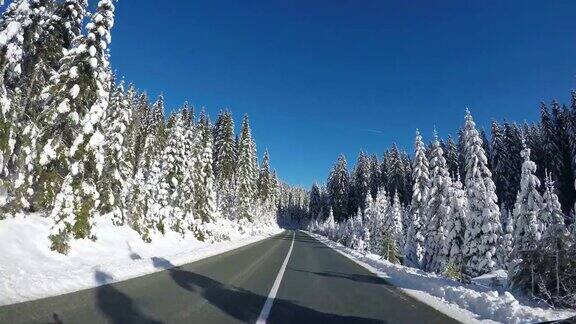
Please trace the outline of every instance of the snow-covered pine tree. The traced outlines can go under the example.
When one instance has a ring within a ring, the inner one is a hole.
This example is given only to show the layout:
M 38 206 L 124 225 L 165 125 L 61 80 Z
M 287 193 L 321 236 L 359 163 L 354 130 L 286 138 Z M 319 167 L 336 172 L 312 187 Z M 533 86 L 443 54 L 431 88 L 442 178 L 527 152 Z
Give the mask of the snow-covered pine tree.
M 394 143 L 391 148 L 384 153 L 383 162 L 381 168 L 381 175 L 383 184 L 386 188 L 386 192 L 398 192 L 401 201 L 406 204 L 411 200 L 411 181 L 407 181 L 411 176 L 411 172 L 410 163 L 406 159 L 404 152 L 400 152 L 396 144 Z
M 526 251 L 534 250 L 541 237 L 541 226 L 540 216 L 542 204 L 542 198 L 538 190 L 540 186 L 540 180 L 535 176 L 536 168 L 536 164 L 530 160 L 530 148 L 525 148 L 521 153 L 524 161 L 522 168 L 521 184 L 513 213 L 514 221 L 514 239 L 512 256 L 516 263 L 521 258 L 521 254 Z
M 558 306 L 567 307 L 574 307 L 576 304 L 573 297 L 576 290 L 576 284 L 574 280 L 574 270 L 576 266 L 576 256 L 575 241 L 566 228 L 558 199 L 554 191 L 554 184 L 549 174 L 547 174 L 546 189 L 544 197 L 543 207 L 541 212 L 550 218 L 550 223 L 542 236 L 541 240 L 535 243 L 531 249 L 520 251 L 515 251 L 518 258 L 510 280 L 512 287 L 524 289 Z
M 234 123 L 232 115 L 230 111 L 226 110 L 219 114 L 214 129 L 214 171 L 216 180 L 217 206 L 226 217 L 231 218 L 234 213 L 234 201 L 236 194 L 236 187 L 235 178 L 237 154 L 235 141 L 234 128 Z
M 323 218 L 321 217 L 322 209 L 322 200 L 321 191 L 319 186 L 316 182 L 312 186 L 310 193 L 310 199 L 309 206 L 310 218 L 312 219 L 319 218 Z
M 237 197 L 238 217 L 245 219 L 252 220 L 251 212 L 253 207 L 256 194 L 256 183 L 258 172 L 258 167 L 256 161 L 256 148 L 252 139 L 248 117 L 246 114 L 243 119 L 242 128 L 237 148 L 238 156 L 237 160 L 236 179 L 238 188 Z
M 486 154 L 482 146 L 482 140 L 469 111 L 466 110 L 464 133 L 464 149 L 466 165 L 466 176 L 465 185 L 469 208 L 468 219 L 465 235 L 464 254 L 467 262 L 465 271 L 468 276 L 475 277 L 492 271 L 497 264 L 496 259 L 496 250 L 501 232 L 500 217 L 500 212 L 497 202 L 497 198 L 491 172 L 488 168 Z
M 370 180 L 369 182 L 370 192 L 372 196 L 372 199 L 375 199 L 379 188 L 380 188 L 381 184 L 381 178 L 380 167 L 378 159 L 376 155 L 372 155 L 370 159 Z
M 404 245 L 404 240 L 402 220 L 403 216 L 403 207 L 397 193 L 395 193 L 390 207 L 384 217 L 383 224 L 382 237 L 380 238 L 382 247 L 381 254 L 385 260 L 395 263 L 399 263 L 402 259 L 402 249 Z
M 192 171 L 189 166 L 187 140 L 187 129 L 185 117 L 180 110 L 172 115 L 173 122 L 167 130 L 167 143 L 163 150 L 162 159 L 162 176 L 161 180 L 162 186 L 166 186 L 166 200 L 162 202 L 163 207 L 170 210 L 166 212 L 167 224 L 171 229 L 183 235 L 188 225 L 188 219 L 187 219 L 189 208 L 186 203 L 193 192 L 189 182 L 186 179 L 186 174 Z
M 506 145 L 504 132 L 498 122 L 493 121 L 491 127 L 492 150 L 490 158 L 491 162 L 491 169 L 493 173 L 494 182 L 496 186 L 496 191 L 498 199 L 502 207 L 509 209 L 511 207 L 510 203 L 505 200 L 505 192 L 508 187 L 506 186 L 507 178 L 505 164 L 508 163 L 508 153 Z
M 555 192 L 555 185 L 551 173 L 546 172 L 545 187 L 545 191 L 542 197 L 541 213 L 539 218 L 540 222 L 539 221 L 540 226 L 539 230 L 542 235 L 547 232 L 547 228 L 553 225 L 564 225 L 564 217 L 558 197 Z
M 501 238 L 501 242 L 498 251 L 498 259 L 500 264 L 506 269 L 508 269 L 510 258 L 513 248 L 513 242 L 514 224 L 513 215 L 504 206 L 501 211 L 502 217 L 501 215 L 502 222 L 503 234 Z
M 456 144 L 450 135 L 447 139 L 443 144 L 442 147 L 445 157 L 448 170 L 450 174 L 455 174 L 458 172 L 459 164 L 458 157 L 459 159 L 458 153 L 458 149 Z
M 272 175 L 270 167 L 270 159 L 268 151 L 266 150 L 263 157 L 262 163 L 260 167 L 259 174 L 257 182 L 257 197 L 258 202 L 268 210 L 272 208 L 274 204 L 274 188 L 272 188 Z
M 346 159 L 344 155 L 340 155 L 329 175 L 327 183 L 327 191 L 329 199 L 329 204 L 333 212 L 337 222 L 342 222 L 348 217 L 348 205 L 350 182 Z
M 114 21 L 114 7 L 111 0 L 101 0 L 87 27 L 87 35 L 76 42 L 76 46 L 65 55 L 58 73 L 53 77 L 54 85 L 45 90 L 50 104 L 42 124 L 47 126 L 41 130 L 40 143 L 41 151 L 39 162 L 41 166 L 40 177 L 40 190 L 43 194 L 42 201 L 46 206 L 54 206 L 50 216 L 55 219 L 56 224 L 50 237 L 53 249 L 66 254 L 68 247 L 68 240 L 72 234 L 76 238 L 90 237 L 91 224 L 94 216 L 98 211 L 100 197 L 95 185 L 103 170 L 104 163 L 102 126 L 108 106 L 111 76 L 109 71 L 108 48 L 110 41 L 110 30 Z
M 518 125 L 505 122 L 503 123 L 504 141 L 506 153 L 505 158 L 500 160 L 500 166 L 499 170 L 500 176 L 503 181 L 501 185 L 503 191 L 502 193 L 503 197 L 501 203 L 504 203 L 508 210 L 512 210 L 515 203 L 517 194 L 520 189 L 520 186 L 523 160 L 521 153 L 524 147 L 524 143 L 528 144 L 528 141 L 524 140 L 527 136 Z M 533 152 L 535 149 L 529 146 Z
M 213 142 L 213 138 L 210 123 L 205 112 L 202 110 L 197 128 L 198 141 L 196 143 L 196 163 L 194 169 L 195 173 L 194 180 L 194 188 L 195 206 L 194 211 L 195 217 L 200 219 L 204 222 L 208 222 L 213 220 L 216 209 L 215 202 L 216 198 L 214 188 L 213 156 L 212 148 Z
M 450 191 L 448 197 L 448 203 L 449 211 L 444 224 L 445 238 L 442 253 L 445 263 L 444 274 L 456 280 L 462 280 L 465 263 L 463 255 L 465 236 L 467 221 L 467 215 L 468 201 L 459 178 L 458 170 L 455 174 L 456 178 L 451 184 Z
M 424 250 L 423 268 L 428 271 L 435 272 L 440 272 L 444 269 L 446 261 L 442 253 L 445 240 L 445 222 L 449 215 L 449 201 L 450 197 L 451 181 L 443 151 L 441 146 L 435 131 L 431 149 L 429 166 L 431 183 L 429 194 L 429 198 L 425 207 L 425 213 L 427 222 L 423 230 L 425 239 Z
M 370 192 L 370 161 L 369 157 L 365 152 L 361 151 L 359 154 L 355 167 L 352 173 L 352 183 L 350 205 L 350 210 L 355 210 L 359 208 L 362 210 L 364 210 L 366 206 L 364 205 L 367 192 Z
M 133 170 L 132 166 L 127 158 L 127 152 L 128 148 L 125 144 L 125 140 L 126 132 L 132 118 L 131 114 L 130 103 L 124 92 L 124 86 L 121 82 L 119 85 L 114 87 L 111 93 L 108 113 L 105 120 L 104 134 L 106 141 L 105 153 L 106 155 L 103 176 L 99 183 L 99 187 L 101 195 L 101 210 L 105 213 L 111 212 L 115 224 L 124 224 L 124 210 L 128 184 L 127 181 L 132 176 Z
M 424 251 L 423 247 L 424 241 L 424 237 L 422 233 L 423 227 L 426 223 L 425 208 L 429 195 L 429 191 L 430 181 L 428 160 L 425 154 L 425 147 L 419 131 L 416 131 L 415 146 L 415 153 L 413 171 L 413 189 L 412 200 L 410 205 L 408 226 L 406 236 L 405 255 L 406 261 L 416 267 L 421 267 L 423 258 Z
M 141 136 L 136 137 L 137 144 L 134 154 L 138 166 L 130 186 L 129 199 L 129 222 L 131 227 L 138 231 L 145 241 L 150 241 L 150 230 L 156 228 L 163 232 L 164 228 L 159 218 L 160 205 L 157 201 L 161 193 L 164 194 L 164 189 L 161 184 L 162 174 L 161 170 L 162 162 L 162 154 L 164 150 L 165 142 L 165 128 L 163 116 L 164 112 L 163 99 L 161 95 L 150 110 L 147 104 L 144 100 L 147 98 L 145 94 L 140 98 L 138 110 L 141 117 Z
M 23 44 L 25 28 L 31 24 L 30 16 L 32 11 L 28 0 L 21 0 L 12 2 L 3 14 L 0 23 L 0 175 L 4 181 L 8 185 L 10 181 L 8 171 L 8 165 L 13 156 L 15 145 L 17 131 L 18 120 L 21 110 L 19 106 L 19 101 L 20 93 L 15 93 L 19 82 L 22 70 Z
M 372 252 L 377 254 L 381 254 L 383 244 L 384 226 L 384 220 L 387 216 L 389 211 L 390 205 L 390 201 L 386 191 L 385 187 L 381 187 L 377 194 L 376 199 L 372 202 L 372 206 L 370 211 L 371 217 L 369 225 L 368 223 L 370 234 L 371 232 L 370 248 Z

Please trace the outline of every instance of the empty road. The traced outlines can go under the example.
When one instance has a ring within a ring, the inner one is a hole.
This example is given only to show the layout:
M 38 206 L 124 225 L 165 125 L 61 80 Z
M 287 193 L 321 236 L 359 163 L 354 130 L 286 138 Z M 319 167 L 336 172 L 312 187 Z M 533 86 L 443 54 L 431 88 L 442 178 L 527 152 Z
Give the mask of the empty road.
M 453 319 L 408 296 L 378 277 L 303 232 L 295 231 L 285 231 L 277 236 L 222 254 L 178 267 L 161 258 L 153 258 L 149 261 L 164 271 L 117 283 L 41 300 L 0 307 L 0 323 L 243 323 L 267 322 L 276 323 L 457 323 Z M 104 283 L 110 275 L 97 271 L 93 276 Z M 265 304 L 271 305 L 267 311 L 262 311 Z

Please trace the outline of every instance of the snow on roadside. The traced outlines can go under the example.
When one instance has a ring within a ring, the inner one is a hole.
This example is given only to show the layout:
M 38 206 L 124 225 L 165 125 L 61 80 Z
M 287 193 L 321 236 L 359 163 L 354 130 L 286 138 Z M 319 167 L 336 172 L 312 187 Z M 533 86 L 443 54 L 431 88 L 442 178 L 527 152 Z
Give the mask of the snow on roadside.
M 475 323 L 479 322 L 488 323 L 500 322 L 505 323 L 530 323 L 557 320 L 576 316 L 576 311 L 568 310 L 545 309 L 521 304 L 510 292 L 504 291 L 500 293 L 487 287 L 463 284 L 439 275 L 429 273 L 416 269 L 390 263 L 373 254 L 366 254 L 347 248 L 320 235 L 307 232 L 309 234 L 348 258 L 388 281 L 395 286 L 400 288 L 411 296 L 464 323 Z
M 94 278 L 97 271 L 108 273 L 111 279 L 105 283 L 120 281 L 162 270 L 162 265 L 154 264 L 151 258 L 162 258 L 177 266 L 195 261 L 231 250 L 263 239 L 283 231 L 273 223 L 265 227 L 255 227 L 248 223 L 240 225 L 237 223 L 225 220 L 210 224 L 208 230 L 216 236 L 230 238 L 226 241 L 216 242 L 201 242 L 193 238 L 191 234 L 184 238 L 170 230 L 166 235 L 154 234 L 151 244 L 143 242 L 137 232 L 126 226 L 114 226 L 111 221 L 104 218 L 98 220 L 94 230 L 98 240 L 94 242 L 89 240 L 72 240 L 70 254 L 62 255 L 50 250 L 48 237 L 51 225 L 51 220 L 36 214 L 3 220 L 0 227 L 0 305 L 5 305 L 63 294 L 102 285 L 101 278 Z

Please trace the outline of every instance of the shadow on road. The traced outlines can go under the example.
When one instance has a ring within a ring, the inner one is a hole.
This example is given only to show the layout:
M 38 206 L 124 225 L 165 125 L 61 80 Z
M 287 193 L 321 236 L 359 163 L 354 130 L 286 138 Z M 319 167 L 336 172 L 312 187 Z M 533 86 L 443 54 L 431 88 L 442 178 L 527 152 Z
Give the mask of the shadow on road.
M 206 276 L 189 271 L 176 267 L 167 260 L 160 258 L 155 258 L 154 264 L 168 271 L 174 282 L 184 289 L 200 295 L 207 301 L 236 320 L 253 323 L 257 318 L 266 300 L 266 297 L 238 287 L 227 285 Z M 298 321 L 321 323 L 384 323 L 373 319 L 359 317 L 325 313 L 297 304 L 292 301 L 280 299 L 275 299 L 269 323 L 300 322 Z
M 343 279 L 350 280 L 357 282 L 376 284 L 391 286 L 387 281 L 379 277 L 370 275 L 354 274 L 349 274 L 329 271 L 325 272 L 317 272 L 309 271 L 288 267 L 288 270 L 299 272 L 308 273 L 320 276 L 326 277 L 330 277 Z
M 131 298 L 114 287 L 108 284 L 98 287 L 96 293 L 96 300 L 98 308 L 106 317 L 109 322 L 117 324 L 124 323 L 138 323 L 151 324 L 162 323 L 160 322 L 149 318 L 140 311 L 134 304 Z M 109 274 L 101 271 L 96 271 L 95 276 L 96 281 L 101 284 L 105 284 L 109 282 L 113 279 Z

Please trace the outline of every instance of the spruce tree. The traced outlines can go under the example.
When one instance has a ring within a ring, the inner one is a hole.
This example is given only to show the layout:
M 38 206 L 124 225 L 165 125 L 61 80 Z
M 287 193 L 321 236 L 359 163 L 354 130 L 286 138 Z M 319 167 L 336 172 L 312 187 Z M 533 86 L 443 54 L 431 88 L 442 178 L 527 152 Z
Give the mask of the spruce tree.
M 350 182 L 346 159 L 343 155 L 340 155 L 331 172 L 330 173 L 327 183 L 327 191 L 329 198 L 329 204 L 333 211 L 336 222 L 343 222 L 348 216 L 348 205 Z
M 364 210 L 366 206 L 364 204 L 366 195 L 370 190 L 370 163 L 369 156 L 365 152 L 361 151 L 358 157 L 357 162 L 353 171 L 352 176 L 352 183 L 350 205 L 350 210 L 355 210 L 359 208 L 362 210 Z
M 429 196 L 429 191 L 430 181 L 428 160 L 425 154 L 425 147 L 419 132 L 417 130 L 415 142 L 415 152 L 413 172 L 413 190 L 412 199 L 409 212 L 409 217 L 405 250 L 405 256 L 407 261 L 417 267 L 422 265 L 424 250 L 423 243 L 424 245 L 423 227 L 426 223 L 425 206 Z
M 257 194 L 258 200 L 262 206 L 266 206 L 267 209 L 272 207 L 274 199 L 274 188 L 272 188 L 272 175 L 270 167 L 270 158 L 267 149 L 264 154 L 261 166 L 260 165 L 259 176 L 257 182 Z
M 466 258 L 466 274 L 472 278 L 492 271 L 496 265 L 496 250 L 501 232 L 500 217 L 500 212 L 497 202 L 497 198 L 491 172 L 488 168 L 487 158 L 479 132 L 476 130 L 475 123 L 468 109 L 465 116 L 464 136 L 464 147 L 466 166 L 466 176 L 465 185 L 469 208 L 468 219 L 465 236 L 465 247 L 464 254 Z
M 381 240 L 383 243 L 384 248 L 382 254 L 385 258 L 385 259 L 394 263 L 399 263 L 402 258 L 402 250 L 404 246 L 404 236 L 402 220 L 403 218 L 403 207 L 397 193 L 395 193 L 392 200 L 390 207 L 385 214 L 383 224 L 383 231 Z
M 114 7 L 110 0 L 101 0 L 86 29 L 88 34 L 77 42 L 77 45 L 64 56 L 59 72 L 54 78 L 54 85 L 45 91 L 50 98 L 50 104 L 43 125 L 47 125 L 40 137 L 40 163 L 42 167 L 40 172 L 41 190 L 44 194 L 41 198 L 43 204 L 54 206 L 50 216 L 55 219 L 56 224 L 50 237 L 53 249 L 66 254 L 68 247 L 68 240 L 71 235 L 77 238 L 91 237 L 90 230 L 94 215 L 97 214 L 100 201 L 96 183 L 101 175 L 104 163 L 102 126 L 108 104 L 111 77 L 109 72 L 108 53 L 108 45 L 110 41 L 110 30 L 114 21 Z
M 322 206 L 322 200 L 320 188 L 316 182 L 312 186 L 310 193 L 310 199 L 309 206 L 310 218 L 312 219 L 317 218 L 321 218 Z
M 449 173 L 452 174 L 456 174 L 459 169 L 459 162 L 458 149 L 456 144 L 450 135 L 447 139 L 441 146 L 444 152 L 444 154 Z
M 370 180 L 369 182 L 370 192 L 372 196 L 372 199 L 375 199 L 379 188 L 380 188 L 381 184 L 381 180 L 380 165 L 378 159 L 376 155 L 372 155 L 370 159 Z
M 458 174 L 456 172 L 456 180 L 451 182 L 450 191 L 448 197 L 448 214 L 445 220 L 444 226 L 445 238 L 442 251 L 442 256 L 445 261 L 444 269 L 435 269 L 438 271 L 443 270 L 446 275 L 458 280 L 462 279 L 465 264 L 465 260 L 463 255 L 465 240 L 465 235 L 467 223 L 468 201 Z
M 124 224 L 124 213 L 127 183 L 132 174 L 132 166 L 127 158 L 127 154 L 128 148 L 125 144 L 125 138 L 127 130 L 132 118 L 128 99 L 124 92 L 123 83 L 113 88 L 107 116 L 104 125 L 105 125 L 104 134 L 106 141 L 105 155 L 106 154 L 103 177 L 100 183 L 101 201 L 102 205 L 101 210 L 104 212 L 113 212 L 114 222 L 118 224 Z
M 522 156 L 524 160 L 522 167 L 521 188 L 518 194 L 514 210 L 514 232 L 513 257 L 516 259 L 520 258 L 520 254 L 524 251 L 533 250 L 541 236 L 540 229 L 541 229 L 540 218 L 542 198 L 538 190 L 540 183 L 539 179 L 535 176 L 536 168 L 536 164 L 530 160 L 530 149 L 526 148 L 522 152 Z
M 213 140 L 210 124 L 208 119 L 203 110 L 197 128 L 197 134 L 198 138 L 196 152 L 196 158 L 194 184 L 195 208 L 195 216 L 205 222 L 213 220 L 215 209 L 214 175 L 213 170 L 213 154 L 212 150 Z M 251 190 L 255 190 L 253 186 Z
M 427 221 L 424 231 L 425 241 L 424 247 L 425 251 L 423 263 L 424 269 L 428 271 L 439 272 L 443 270 L 445 262 L 442 252 L 445 239 L 445 222 L 449 214 L 449 198 L 451 186 L 451 180 L 442 148 L 435 131 L 429 162 L 431 183 L 428 200 L 425 209 L 425 213 Z
M 238 217 L 250 220 L 252 219 L 251 211 L 254 206 L 254 199 L 256 195 L 256 183 L 258 171 L 258 167 L 256 161 L 256 148 L 252 139 L 248 117 L 246 114 L 243 119 L 242 128 L 237 149 L 238 154 L 236 174 L 237 175 L 238 197 Z
M 233 214 L 236 185 L 235 181 L 236 175 L 236 165 L 237 155 L 234 131 L 234 121 L 230 112 L 227 110 L 220 113 L 216 122 L 214 129 L 214 170 L 216 181 L 216 194 L 217 204 L 221 211 L 225 216 L 230 218 Z
M 381 255 L 382 249 L 384 243 L 383 240 L 385 232 L 384 221 L 385 217 L 389 214 L 390 204 L 389 198 L 386 191 L 383 186 L 378 192 L 375 200 L 373 201 L 371 209 L 371 218 L 369 228 L 371 235 L 370 247 L 372 252 Z

